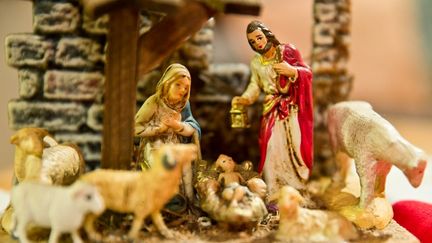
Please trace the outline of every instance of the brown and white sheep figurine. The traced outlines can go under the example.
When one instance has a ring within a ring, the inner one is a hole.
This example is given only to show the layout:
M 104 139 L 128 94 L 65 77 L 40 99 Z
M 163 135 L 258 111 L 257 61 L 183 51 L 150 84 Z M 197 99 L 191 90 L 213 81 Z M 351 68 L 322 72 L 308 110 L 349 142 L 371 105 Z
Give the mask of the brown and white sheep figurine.
M 273 195 L 274 199 L 278 198 L 278 204 L 280 215 L 279 228 L 276 234 L 276 238 L 283 241 L 296 242 L 342 242 L 346 240 L 352 239 L 357 236 L 357 232 L 354 226 L 345 218 L 335 212 L 319 210 L 306 209 L 299 206 L 304 200 L 298 191 L 292 187 L 288 186 L 283 186 L 280 191 Z
M 19 182 L 26 180 L 33 180 L 43 182 L 49 184 L 66 185 L 71 184 L 84 172 L 85 168 L 84 160 L 80 151 L 74 144 L 58 144 L 46 130 L 41 128 L 23 128 L 18 131 L 12 136 L 10 140 L 12 144 L 16 145 L 14 166 L 15 168 L 15 176 Z
M 421 150 L 410 143 L 401 136 L 394 126 L 374 111 L 369 103 L 358 101 L 351 101 L 337 103 L 329 108 L 327 119 L 331 145 L 336 154 L 343 153 L 354 159 L 356 170 L 360 180 L 361 188 L 360 201 L 358 207 L 364 210 L 373 206 L 371 204 L 376 197 L 384 197 L 386 178 L 393 164 L 403 172 L 413 187 L 418 187 L 421 183 L 427 162 L 427 155 Z
M 175 144 L 173 145 L 163 145 L 160 149 L 156 150 L 153 156 L 152 167 L 148 170 L 140 172 L 138 171 L 119 171 L 104 169 L 97 170 L 83 175 L 79 180 L 95 185 L 99 190 L 105 202 L 107 209 L 123 213 L 134 213 L 134 218 L 131 230 L 128 234 L 129 239 L 136 239 L 144 221 L 147 216 L 151 216 L 152 220 L 156 227 L 162 235 L 171 239 L 174 235 L 165 224 L 160 211 L 169 200 L 178 192 L 182 174 L 182 168 L 196 158 L 197 154 L 197 147 L 192 144 Z M 94 215 L 86 219 L 85 228 L 91 239 L 100 239 L 100 235 L 95 231 L 93 223 L 97 216 Z
M 62 233 L 70 233 L 74 243 L 78 243 L 82 242 L 80 237 L 78 231 L 87 213 L 101 213 L 104 209 L 104 203 L 102 198 L 96 188 L 89 184 L 81 182 L 77 182 L 70 186 L 66 187 L 57 186 L 42 184 L 31 182 L 23 182 L 13 188 L 12 192 L 11 203 L 15 209 L 14 220 L 16 223 L 16 233 L 21 242 L 28 242 L 26 229 L 28 224 L 32 223 L 37 226 L 46 227 L 50 227 L 51 231 L 49 243 L 58 242 L 58 239 Z
M 19 130 L 10 138 L 10 142 L 15 145 L 14 175 L 18 182 L 29 180 L 50 184 L 61 185 L 68 185 L 73 183 L 85 170 L 85 164 L 81 153 L 77 146 L 70 144 L 58 144 L 56 140 L 49 134 L 47 130 L 40 128 L 24 128 Z M 1 218 L 1 225 L 9 234 L 12 229 L 13 208 L 9 205 L 5 212 Z

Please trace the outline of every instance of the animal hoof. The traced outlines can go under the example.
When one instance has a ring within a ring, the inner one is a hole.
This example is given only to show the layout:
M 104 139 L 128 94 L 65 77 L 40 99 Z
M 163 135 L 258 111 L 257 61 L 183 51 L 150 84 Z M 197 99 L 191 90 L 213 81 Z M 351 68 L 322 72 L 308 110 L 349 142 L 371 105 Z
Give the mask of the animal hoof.
M 176 238 L 176 236 L 175 232 L 168 229 L 164 230 L 163 230 L 159 233 L 163 234 L 161 235 L 168 239 L 172 239 Z
M 102 242 L 102 235 L 98 233 L 91 233 L 90 232 L 89 237 L 93 242 Z

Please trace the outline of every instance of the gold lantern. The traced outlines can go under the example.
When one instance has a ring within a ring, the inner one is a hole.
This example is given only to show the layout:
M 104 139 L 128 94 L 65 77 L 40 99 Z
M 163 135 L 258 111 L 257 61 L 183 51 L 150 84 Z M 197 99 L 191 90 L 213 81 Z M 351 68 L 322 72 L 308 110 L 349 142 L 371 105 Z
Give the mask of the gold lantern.
M 247 112 L 246 108 L 242 105 L 237 104 L 232 106 L 230 111 L 231 117 L 231 127 L 234 128 L 249 128 L 250 126 L 248 119 Z

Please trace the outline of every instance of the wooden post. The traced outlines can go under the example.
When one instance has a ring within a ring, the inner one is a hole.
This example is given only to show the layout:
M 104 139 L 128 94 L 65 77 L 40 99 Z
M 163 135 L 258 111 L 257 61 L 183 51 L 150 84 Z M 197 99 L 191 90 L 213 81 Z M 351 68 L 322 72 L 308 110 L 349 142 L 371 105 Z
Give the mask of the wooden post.
M 131 162 L 133 148 L 134 118 L 136 106 L 136 87 L 137 45 L 139 33 L 139 28 L 138 23 L 139 17 L 139 13 L 136 8 L 126 7 L 110 11 L 109 32 L 107 38 L 108 45 L 107 52 L 107 63 L 105 71 L 106 77 L 105 85 L 104 104 L 103 138 L 102 149 L 102 159 L 101 164 L 102 168 L 121 169 L 128 169 Z

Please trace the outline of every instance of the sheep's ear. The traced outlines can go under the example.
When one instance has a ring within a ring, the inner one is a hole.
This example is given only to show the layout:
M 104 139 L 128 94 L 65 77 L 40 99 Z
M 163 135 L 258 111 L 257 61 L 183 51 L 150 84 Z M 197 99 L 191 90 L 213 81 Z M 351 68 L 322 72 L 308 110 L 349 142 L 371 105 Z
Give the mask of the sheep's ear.
M 172 155 L 173 154 L 168 153 L 164 153 L 162 157 L 162 163 L 165 169 L 170 170 L 174 169 L 177 163 L 177 162 Z
M 11 136 L 10 141 L 11 144 L 17 145 L 18 143 L 19 138 L 18 134 L 13 134 L 15 135 Z

